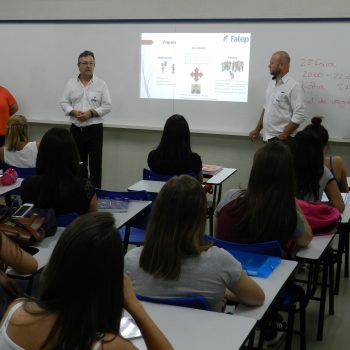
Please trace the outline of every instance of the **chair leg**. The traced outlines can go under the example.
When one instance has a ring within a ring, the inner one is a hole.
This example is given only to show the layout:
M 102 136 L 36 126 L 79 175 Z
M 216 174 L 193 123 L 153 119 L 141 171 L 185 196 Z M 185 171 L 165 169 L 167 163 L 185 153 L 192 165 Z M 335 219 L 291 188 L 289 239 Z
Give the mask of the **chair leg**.
M 334 290 L 334 294 L 337 295 L 339 294 L 340 282 L 341 273 L 342 257 L 344 250 L 344 243 L 345 237 L 343 237 L 347 234 L 343 227 L 340 228 L 338 246 L 336 256 L 335 258 L 337 262 L 335 280 Z
M 285 350 L 291 350 L 292 346 L 292 342 L 294 327 L 295 310 L 295 306 L 293 305 L 292 304 L 288 313 L 288 326 L 286 334 L 287 335 L 286 337 Z
M 329 313 L 330 315 L 334 315 L 334 266 L 333 251 L 330 253 L 328 266 L 329 270 Z
M 323 331 L 324 321 L 325 307 L 327 290 L 328 274 L 328 267 L 325 265 L 323 269 L 322 276 L 321 294 L 320 299 L 320 305 L 318 322 L 317 335 L 317 340 L 322 340 L 323 338 Z M 327 264 L 327 263 L 328 262 L 324 263 Z
M 300 310 L 299 314 L 300 318 L 300 350 L 306 350 L 306 319 L 305 314 L 306 306 L 303 300 L 300 303 Z
M 345 262 L 344 260 L 345 265 L 344 276 L 348 278 L 349 276 L 349 236 L 350 232 L 349 231 L 345 233 L 344 238 L 344 244 L 345 258 Z

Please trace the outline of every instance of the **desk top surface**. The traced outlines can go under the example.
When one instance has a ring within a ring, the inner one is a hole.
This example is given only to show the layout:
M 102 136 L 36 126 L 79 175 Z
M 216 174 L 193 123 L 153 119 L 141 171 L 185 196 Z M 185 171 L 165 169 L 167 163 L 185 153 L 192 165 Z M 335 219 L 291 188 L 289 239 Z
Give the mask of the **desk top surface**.
M 0 195 L 3 195 L 11 191 L 20 187 L 23 180 L 23 178 L 18 178 L 15 183 L 11 185 L 5 186 L 0 185 Z
M 237 169 L 233 168 L 221 168 L 223 169 L 207 180 L 206 183 L 213 185 L 219 185 L 223 183 L 225 181 L 237 171 Z
M 236 315 L 243 316 L 259 320 L 262 318 L 270 306 L 285 283 L 296 268 L 298 263 L 296 261 L 286 260 L 282 259 L 280 264 L 276 268 L 267 278 L 257 277 L 252 277 L 254 281 L 258 283 L 263 290 L 265 294 L 265 301 L 263 305 L 254 307 L 240 304 L 237 307 L 234 314 Z
M 320 259 L 322 255 L 325 251 L 327 247 L 331 244 L 335 236 L 336 232 L 335 230 L 334 233 L 329 235 L 318 236 L 314 236 L 312 240 L 307 247 L 298 248 L 300 249 L 298 251 L 295 257 L 310 260 L 316 260 Z
M 254 319 L 233 315 L 174 306 L 165 305 L 143 302 L 144 307 L 154 321 L 167 337 L 176 350 L 201 349 L 201 350 L 224 349 L 239 349 L 243 344 L 256 323 Z M 131 341 L 141 350 L 147 349 L 142 338 Z
M 46 266 L 49 260 L 53 250 L 59 238 L 65 229 L 59 227 L 55 235 L 50 237 L 45 238 L 44 240 L 32 245 L 40 250 L 32 256 L 38 261 L 38 270 L 39 270 Z M 116 223 L 116 227 L 119 228 L 123 226 L 136 215 L 152 203 L 151 201 L 129 201 L 129 207 L 128 212 L 124 213 L 112 213 L 115 219 Z M 19 276 L 23 278 L 30 277 L 30 274 L 23 274 L 19 273 L 10 267 L 7 271 L 7 274 L 13 276 Z
M 141 180 L 127 188 L 130 191 L 146 191 L 150 193 L 159 193 L 163 186 L 164 186 L 165 182 L 163 181 L 143 180 Z
M 113 214 L 116 223 L 116 227 L 119 229 L 120 228 L 126 224 L 138 214 L 150 205 L 151 205 L 152 201 L 130 200 L 129 202 L 128 211 L 126 212 L 113 212 L 113 209 L 100 209 L 100 211 L 105 212 L 109 212 Z

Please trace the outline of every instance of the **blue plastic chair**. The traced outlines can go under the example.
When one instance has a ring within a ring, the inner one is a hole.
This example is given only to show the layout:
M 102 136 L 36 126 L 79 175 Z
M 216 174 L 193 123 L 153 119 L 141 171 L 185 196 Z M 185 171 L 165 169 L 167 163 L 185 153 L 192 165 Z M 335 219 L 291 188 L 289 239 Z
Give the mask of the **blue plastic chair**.
M 156 297 L 150 297 L 137 294 L 137 298 L 141 301 L 144 301 L 153 303 L 162 304 L 192 308 L 209 311 L 210 310 L 210 306 L 208 302 L 204 297 L 200 295 L 196 295 L 187 297 L 168 297 L 164 298 Z
M 57 216 L 56 218 L 57 222 L 57 226 L 60 227 L 65 227 L 67 226 L 73 221 L 80 216 L 78 215 L 80 214 L 73 212 L 72 213 L 62 214 Z
M 143 180 L 161 181 L 165 181 L 165 182 L 169 180 L 173 175 L 162 175 L 145 168 L 143 170 Z
M 36 168 L 25 168 L 12 166 L 6 163 L 3 163 L 3 171 L 5 171 L 10 168 L 11 168 L 15 169 L 17 173 L 19 178 L 25 178 L 29 176 L 33 176 L 36 175 Z
M 164 175 L 157 173 L 148 169 L 144 168 L 143 171 L 143 180 L 160 181 L 167 181 L 174 176 L 179 175 L 181 174 Z M 196 177 L 196 174 L 192 172 L 185 174 L 194 177 Z
M 291 283 L 280 292 L 280 298 L 275 304 L 275 309 L 287 312 L 288 316 L 287 339 L 286 338 L 285 350 L 291 350 L 293 333 L 296 333 L 300 335 L 300 350 L 306 350 L 306 332 L 305 311 L 307 303 L 307 299 L 304 290 L 301 286 Z M 249 244 L 243 244 L 225 241 L 208 236 L 205 236 L 206 239 L 212 241 L 214 245 L 224 249 L 229 252 L 236 251 L 240 251 L 261 254 L 276 256 L 281 258 L 285 258 L 285 253 L 278 241 L 273 241 Z M 300 312 L 300 327 L 298 331 L 294 331 L 294 319 L 296 310 Z M 261 323 L 262 329 L 260 336 L 258 349 L 262 349 L 265 325 Z M 299 303 L 299 308 L 296 307 L 296 303 Z
M 128 244 L 132 244 L 138 246 L 143 245 L 145 236 L 145 230 L 148 220 L 150 212 L 150 208 L 147 208 L 139 214 L 131 221 L 127 227 L 125 226 L 119 229 L 124 245 L 124 252 L 127 253 Z M 151 201 L 152 197 L 145 191 L 140 191 L 120 192 L 98 189 L 96 189 L 96 193 L 97 199 L 105 199 L 126 198 L 132 200 L 144 200 Z
M 274 256 L 282 258 L 286 258 L 286 254 L 278 240 L 273 241 L 263 242 L 248 244 L 244 244 L 232 242 L 227 241 L 218 239 L 210 236 L 206 236 L 205 239 L 212 241 L 214 245 L 224 249 L 228 251 L 239 251 Z

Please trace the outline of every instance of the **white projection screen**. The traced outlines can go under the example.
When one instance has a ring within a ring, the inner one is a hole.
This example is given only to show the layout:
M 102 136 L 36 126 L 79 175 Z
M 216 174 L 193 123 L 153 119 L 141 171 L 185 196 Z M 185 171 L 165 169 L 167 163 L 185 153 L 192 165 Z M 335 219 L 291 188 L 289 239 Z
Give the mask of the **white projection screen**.
M 291 74 L 304 86 L 307 116 L 322 115 L 326 117 L 325 125 L 334 139 L 350 138 L 350 71 L 347 42 L 350 35 L 350 25 L 346 22 L 270 22 L 238 21 L 218 22 L 214 21 L 200 22 L 112 21 L 107 23 L 95 21 L 47 22 L 0 22 L 0 40 L 7 45 L 1 53 L 1 77 L 0 84 L 6 87 L 15 95 L 20 107 L 20 112 L 33 122 L 48 123 L 69 123 L 58 105 L 66 82 L 77 74 L 77 57 L 83 50 L 93 50 L 96 58 L 95 74 L 106 81 L 110 89 L 113 106 L 112 112 L 103 119 L 105 127 L 151 129 L 162 129 L 166 119 L 174 113 L 183 114 L 194 132 L 234 135 L 246 135 L 256 124 L 262 108 L 266 86 L 270 78 L 268 64 L 272 53 L 278 50 L 287 50 L 291 56 Z M 155 50 L 146 45 L 148 39 L 153 41 Z M 163 41 L 168 41 L 168 50 L 164 49 Z M 176 40 L 176 46 L 170 43 Z

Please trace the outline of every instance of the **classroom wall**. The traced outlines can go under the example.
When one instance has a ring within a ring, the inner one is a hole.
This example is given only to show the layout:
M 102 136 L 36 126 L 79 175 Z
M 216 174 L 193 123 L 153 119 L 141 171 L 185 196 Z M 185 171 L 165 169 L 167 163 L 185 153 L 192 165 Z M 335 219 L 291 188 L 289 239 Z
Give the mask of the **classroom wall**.
M 143 6 L 146 2 L 134 0 L 125 1 L 107 0 L 92 1 L 80 0 L 14 0 L 1 2 L 0 20 L 23 19 L 70 19 L 151 18 L 167 19 L 182 18 L 300 18 L 323 17 L 348 17 L 350 10 L 347 0 L 336 0 L 332 2 L 324 0 L 298 0 L 294 1 L 258 0 L 239 1 L 235 0 L 218 0 L 213 3 L 200 0 L 147 0 L 147 6 Z M 103 164 L 103 187 L 108 189 L 123 190 L 141 178 L 142 169 L 146 164 L 147 153 L 159 143 L 160 133 L 156 131 L 148 131 L 112 128 L 105 128 Z M 204 162 L 220 164 L 229 167 L 234 167 L 239 170 L 231 179 L 224 184 L 224 190 L 233 187 L 246 186 L 253 155 L 257 148 L 261 146 L 262 142 L 252 143 L 245 137 L 199 134 L 195 134 L 192 138 L 192 149 L 201 155 Z M 349 143 L 335 143 L 330 145 L 332 154 L 338 154 L 344 157 L 346 164 L 350 164 Z M 53 125 L 37 124 L 30 124 L 31 139 L 40 139 L 43 133 Z
M 347 0 L 337 0 L 333 1 L 323 0 L 296 0 L 292 1 L 284 0 L 248 0 L 244 1 L 228 0 L 205 1 L 201 0 L 130 0 L 126 1 L 120 0 L 13 0 L 2 0 L 1 4 L 0 19 L 128 19 L 163 19 L 186 18 L 277 18 L 344 17 L 349 16 L 350 9 Z

